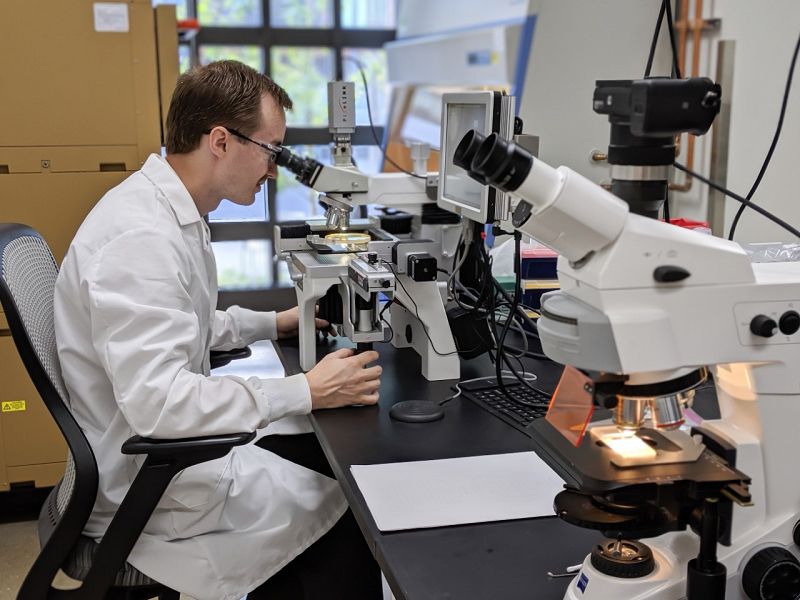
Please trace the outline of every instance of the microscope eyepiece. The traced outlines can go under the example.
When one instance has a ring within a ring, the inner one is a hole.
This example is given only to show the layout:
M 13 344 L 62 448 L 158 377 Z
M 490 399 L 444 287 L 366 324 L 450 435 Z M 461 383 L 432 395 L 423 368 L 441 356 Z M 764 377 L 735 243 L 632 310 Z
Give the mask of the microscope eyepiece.
M 500 137 L 496 132 L 485 138 L 473 129 L 465 134 L 455 151 L 453 161 L 456 165 L 466 169 L 471 177 L 482 184 L 490 184 L 504 191 L 514 191 L 520 186 L 527 176 L 533 164 L 533 157 L 525 150 L 515 144 Z
M 282 146 L 276 157 L 276 164 L 285 168 L 296 175 L 296 179 L 306 186 L 312 187 L 317 176 L 322 167 L 321 163 L 312 158 L 298 156 L 285 147 Z
M 286 166 L 287 164 L 294 156 L 288 148 L 281 146 L 279 151 L 276 155 L 275 163 L 279 166 Z
M 464 136 L 456 148 L 453 157 L 453 163 L 457 166 L 465 170 L 470 171 L 473 158 L 481 145 L 486 138 L 475 130 L 470 130 Z

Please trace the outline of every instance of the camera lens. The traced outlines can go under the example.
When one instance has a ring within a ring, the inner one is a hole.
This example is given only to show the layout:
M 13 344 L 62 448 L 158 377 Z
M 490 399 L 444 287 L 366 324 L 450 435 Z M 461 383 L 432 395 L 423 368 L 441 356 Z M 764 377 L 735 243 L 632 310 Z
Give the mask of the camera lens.
M 471 169 L 471 164 L 474 156 L 478 149 L 486 137 L 474 130 L 469 130 L 464 136 L 456 148 L 453 157 L 453 163 L 457 166 L 468 171 Z
M 504 191 L 511 191 L 516 190 L 528 174 L 533 163 L 533 157 L 525 150 L 502 138 L 497 133 L 493 133 L 485 139 L 473 157 L 471 168 L 472 172 L 483 177 L 492 185 Z

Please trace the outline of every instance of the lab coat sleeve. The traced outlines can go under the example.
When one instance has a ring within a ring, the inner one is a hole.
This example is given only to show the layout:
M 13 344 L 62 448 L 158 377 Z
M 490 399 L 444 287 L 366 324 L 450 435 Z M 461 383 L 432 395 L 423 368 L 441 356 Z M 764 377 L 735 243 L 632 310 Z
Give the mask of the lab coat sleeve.
M 275 312 L 258 312 L 237 306 L 233 306 L 224 311 L 216 310 L 211 343 L 211 349 L 216 350 L 229 350 L 246 346 L 256 341 L 267 339 L 272 340 L 277 339 L 277 321 Z
M 311 409 L 310 392 L 304 374 L 278 379 L 243 378 L 232 376 L 206 376 L 191 367 L 192 357 L 203 347 L 210 332 L 202 330 L 194 308 L 209 298 L 192 297 L 190 282 L 192 266 L 183 241 L 154 230 L 137 229 L 129 231 L 109 242 L 95 254 L 83 281 L 89 296 L 93 345 L 113 386 L 116 401 L 133 431 L 142 436 L 161 438 L 189 437 L 254 430 L 286 416 L 308 413 Z

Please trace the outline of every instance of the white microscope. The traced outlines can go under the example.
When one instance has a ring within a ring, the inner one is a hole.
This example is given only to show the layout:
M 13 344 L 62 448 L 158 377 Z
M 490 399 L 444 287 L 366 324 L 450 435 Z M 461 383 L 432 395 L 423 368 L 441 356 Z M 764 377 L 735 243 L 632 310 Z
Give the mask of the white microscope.
M 632 213 L 627 203 L 567 167 L 552 168 L 496 134 L 483 139 L 473 131 L 463 138 L 453 161 L 517 200 L 513 226 L 559 252 L 558 275 L 562 290 L 544 295 L 538 329 L 544 353 L 563 365 L 579 385 L 570 392 L 557 391 L 548 418 L 537 421 L 537 451 L 568 484 L 553 502 L 557 514 L 570 523 L 603 531 L 611 538 L 593 548 L 565 594 L 569 599 L 800 598 L 800 475 L 796 462 L 800 453 L 794 444 L 800 412 L 800 262 L 754 263 L 738 244 Z M 693 390 L 705 380 L 708 369 L 713 375 L 721 416 L 687 432 L 680 428 L 683 408 L 691 401 Z M 581 404 L 581 397 L 615 410 L 612 421 L 591 422 L 585 435 L 576 435 L 585 413 L 572 421 L 552 418 Z M 628 83 L 628 93 L 652 94 L 658 90 L 634 90 L 638 86 L 675 84 L 642 82 Z M 719 91 L 705 82 L 706 91 L 694 97 L 700 104 Z M 605 84 L 626 82 L 598 82 L 607 91 L 594 99 L 613 101 Z M 641 169 L 637 177 L 647 179 L 647 169 Z
M 457 379 L 460 373 L 460 361 L 445 311 L 446 285 L 438 280 L 438 267 L 443 259 L 453 256 L 461 227 L 457 215 L 450 225 L 425 226 L 424 220 L 416 219 L 416 232 L 431 232 L 433 239 L 402 239 L 380 227 L 379 219 L 350 219 L 354 207 L 375 204 L 402 209 L 420 216 L 423 206 L 435 201 L 438 174 L 416 177 L 401 173 L 364 174 L 352 164 L 349 139 L 355 124 L 352 82 L 332 82 L 329 86 L 329 114 L 334 141 L 334 166 L 324 165 L 313 159 L 298 157 L 283 147 L 277 158 L 277 164 L 290 170 L 301 183 L 320 193 L 320 201 L 326 205 L 326 219 L 280 224 L 275 227 L 276 253 L 287 262 L 297 295 L 300 314 L 299 325 L 300 365 L 306 371 L 316 364 L 316 332 L 314 324 L 316 306 L 320 303 L 320 316 L 340 326 L 343 334 L 354 342 L 359 350 L 370 348 L 374 342 L 390 341 L 396 348 L 411 347 L 420 355 L 422 375 L 430 380 Z M 388 315 L 379 303 L 382 295 L 391 298 Z

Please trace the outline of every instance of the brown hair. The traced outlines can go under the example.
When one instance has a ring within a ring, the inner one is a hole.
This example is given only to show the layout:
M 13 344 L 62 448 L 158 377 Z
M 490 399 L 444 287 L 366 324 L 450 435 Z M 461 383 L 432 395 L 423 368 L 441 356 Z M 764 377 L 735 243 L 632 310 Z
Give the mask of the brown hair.
M 262 96 L 266 94 L 272 97 L 282 109 L 292 109 L 292 102 L 286 91 L 267 76 L 237 61 L 224 60 L 193 68 L 178 78 L 170 104 L 166 122 L 166 149 L 168 154 L 188 153 L 196 149 L 203 134 L 218 125 L 227 126 L 248 135 L 260 127 L 260 109 Z

